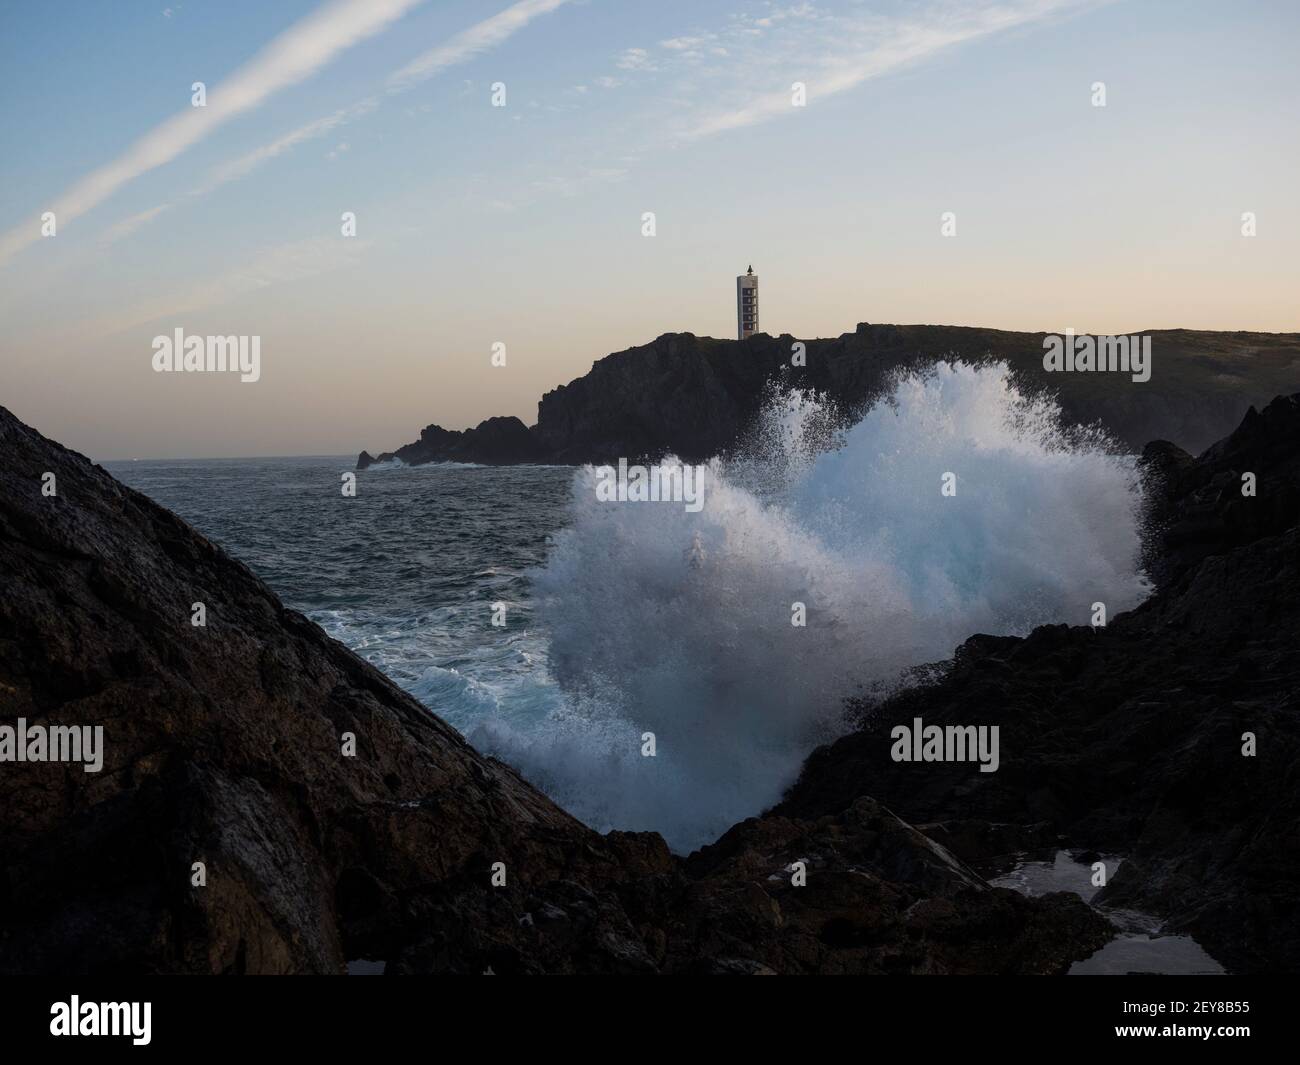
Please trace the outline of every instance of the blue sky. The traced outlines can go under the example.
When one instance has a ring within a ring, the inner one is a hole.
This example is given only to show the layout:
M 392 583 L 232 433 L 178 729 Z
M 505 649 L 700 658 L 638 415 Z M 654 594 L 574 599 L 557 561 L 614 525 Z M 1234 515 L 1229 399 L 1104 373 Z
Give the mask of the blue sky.
M 752 261 L 762 280 L 762 328 L 808 338 L 850 331 L 858 321 L 955 323 L 1017 329 L 1120 331 L 1167 327 L 1298 330 L 1296 63 L 1300 5 L 1262 0 L 971 0 L 967 2 L 711 2 L 567 0 L 103 3 L 48 2 L 0 8 L 0 309 L 6 324 L 0 401 L 50 435 L 97 457 L 347 452 L 393 448 L 430 421 L 460 429 L 495 413 L 533 419 L 540 394 L 584 372 L 596 358 L 673 330 L 732 336 L 734 276 Z M 189 333 L 261 335 L 264 371 L 259 383 L 151 372 L 151 339 L 181 326 Z M 1259 237 L 1241 238 L 1241 212 L 1257 212 Z M 792 82 L 807 83 L 808 107 L 789 107 Z M 209 107 L 190 107 L 190 85 L 205 81 Z M 339 235 L 340 212 L 357 213 L 357 237 Z M 508 343 L 508 366 L 490 366 L 491 343 Z M 956 212 L 957 237 L 940 237 L 942 212 Z M 39 236 L 44 210 L 59 217 L 56 237 Z M 506 107 L 491 107 L 491 84 L 506 83 Z M 640 235 L 644 211 L 656 212 L 657 236 Z M 1106 82 L 1107 107 L 1091 106 L 1095 81 Z

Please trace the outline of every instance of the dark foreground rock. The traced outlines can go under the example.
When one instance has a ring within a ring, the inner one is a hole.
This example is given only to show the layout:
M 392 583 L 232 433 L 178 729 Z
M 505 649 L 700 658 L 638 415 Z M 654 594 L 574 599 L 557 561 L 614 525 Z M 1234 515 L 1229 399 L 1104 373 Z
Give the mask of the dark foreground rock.
M 741 342 L 674 333 L 598 360 L 587 374 L 546 394 L 539 403 L 537 423 L 530 429 L 517 419 L 495 418 L 461 434 L 430 425 L 416 441 L 375 458 L 363 451 L 357 468 L 396 457 L 409 464 L 444 461 L 598 463 L 659 457 L 670 451 L 686 461 L 702 461 L 737 446 L 752 423 L 772 382 L 819 391 L 851 414 L 884 392 L 893 373 L 942 359 L 1006 360 L 1022 389 L 1056 393 L 1068 423 L 1103 423 L 1119 441 L 1136 451 L 1151 439 L 1168 439 L 1196 452 L 1232 431 L 1251 404 L 1262 406 L 1275 395 L 1300 388 L 1300 335 L 1182 330 L 1152 331 L 1152 379 L 1136 384 L 1128 374 L 1113 372 L 1046 373 L 1042 367 L 1044 334 L 946 326 L 863 325 L 837 338 L 806 340 L 806 366 L 791 366 L 793 336 L 759 334 Z
M 1112 928 L 1073 894 L 1060 893 L 1032 900 L 1010 891 L 992 890 L 953 855 L 870 798 L 863 797 L 833 815 L 804 819 L 770 816 L 746 820 L 686 861 L 691 884 L 674 916 L 672 943 L 677 968 L 710 972 L 751 972 L 758 961 L 767 971 L 872 974 L 1060 972 L 1066 970 L 1083 945 L 1098 949 L 1113 936 Z M 810 881 L 833 872 L 833 883 L 815 894 L 791 885 L 789 867 L 803 862 Z
M 1107 941 L 1112 929 L 1073 895 L 1031 901 L 985 885 L 961 862 L 871 799 L 856 797 L 835 811 L 749 820 L 688 861 L 674 857 L 656 834 L 595 833 L 571 818 L 502 763 L 479 755 L 452 729 L 301 615 L 285 608 L 258 578 L 175 516 L 0 410 L 0 727 L 99 726 L 104 730 L 103 770 L 87 774 L 81 764 L 0 761 L 0 973 L 341 973 L 348 958 L 384 959 L 390 972 L 1057 972 Z M 492 866 L 503 862 L 506 886 L 492 887 Z M 805 863 L 807 886 L 791 883 L 798 862 Z M 206 886 L 193 885 L 195 862 L 206 867 Z M 196 602 L 206 608 L 206 626 L 192 625 Z M 342 754 L 349 733 L 356 737 L 356 757 Z
M 1024 639 L 975 636 L 962 645 L 945 679 L 867 709 L 864 728 L 811 755 L 798 782 L 774 813 L 807 820 L 849 809 L 866 791 L 912 822 L 940 822 L 933 834 L 969 860 L 988 857 L 1000 844 L 1014 851 L 1055 836 L 1077 845 L 1130 856 L 1096 901 L 1140 909 L 1167 917 L 1170 930 L 1190 932 L 1230 969 L 1291 972 L 1300 969 L 1300 550 L 1300 395 L 1250 411 L 1236 432 L 1195 459 L 1164 443 L 1147 449 L 1147 464 L 1156 482 L 1152 549 L 1159 589 L 1149 601 L 1100 629 L 1047 625 Z M 999 725 L 1001 767 L 982 775 L 975 764 L 897 763 L 890 758 L 890 729 L 920 717 L 926 725 Z M 1256 476 L 1256 496 L 1241 494 L 1246 473 Z M 1257 754 L 1243 757 L 1244 734 L 1254 734 Z M 977 830 L 979 823 L 997 823 L 997 832 Z

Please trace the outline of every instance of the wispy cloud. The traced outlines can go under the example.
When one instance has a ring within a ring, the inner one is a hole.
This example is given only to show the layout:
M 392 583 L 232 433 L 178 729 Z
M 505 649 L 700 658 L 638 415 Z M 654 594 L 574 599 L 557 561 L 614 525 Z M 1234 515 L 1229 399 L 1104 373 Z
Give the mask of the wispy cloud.
M 346 49 L 380 32 L 423 0 L 332 0 L 286 30 L 224 81 L 209 90 L 205 107 L 188 107 L 149 131 L 115 160 L 91 172 L 58 197 L 51 206 L 61 226 L 85 214 L 133 180 L 170 161 L 229 120 L 256 107 L 279 90 L 306 79 Z M 0 237 L 0 265 L 41 237 L 35 218 Z
M 629 47 L 613 57 L 618 70 L 671 85 L 670 93 L 652 98 L 652 111 L 624 125 L 652 131 L 644 142 L 629 147 L 619 166 L 587 165 L 579 175 L 568 174 L 531 182 L 530 191 L 571 195 L 576 188 L 584 194 L 597 182 L 622 179 L 645 156 L 798 112 L 792 102 L 792 83 L 804 82 L 810 106 L 902 68 L 928 60 L 962 44 L 1117 0 L 973 0 L 960 4 L 945 0 L 909 6 L 905 14 L 883 15 L 857 8 L 830 10 L 805 0 L 793 4 L 768 3 L 759 11 L 736 14 L 711 27 L 696 27 L 659 41 L 657 51 Z M 590 79 L 593 85 L 614 89 L 626 83 L 621 77 L 605 75 Z M 518 207 L 520 195 L 497 197 Z
M 162 204 L 137 213 L 117 223 L 108 229 L 100 238 L 102 244 L 108 244 L 129 235 L 170 209 L 171 204 Z
M 791 84 L 800 80 L 807 88 L 809 106 L 905 67 L 925 61 L 962 44 L 1043 21 L 1060 14 L 1113 2 L 1109 0 L 973 0 L 959 5 L 948 0 L 906 6 L 901 13 L 886 15 L 856 6 L 832 10 L 807 0 L 791 4 L 769 3 L 757 10 L 733 15 L 712 26 L 698 26 L 659 41 L 657 49 L 627 48 L 612 58 L 615 68 L 658 78 L 673 87 L 667 101 L 679 113 L 672 118 L 644 122 L 646 128 L 667 129 L 670 142 L 686 143 L 796 113 L 791 101 Z M 621 79 L 607 75 L 591 82 L 614 87 Z
M 736 16 L 717 28 L 697 29 L 659 42 L 660 51 L 639 69 L 659 68 L 665 77 L 674 78 L 675 96 L 685 111 L 671 126 L 674 141 L 689 142 L 797 113 L 791 101 L 791 84 L 799 80 L 806 85 L 809 105 L 855 88 L 868 81 L 927 60 L 963 44 L 1040 22 L 1061 14 L 1109 3 L 1113 0 L 986 0 L 962 5 L 936 0 L 928 5 L 908 7 L 905 14 L 888 16 L 856 9 L 831 12 L 812 2 L 769 6 L 759 13 Z M 615 58 L 615 65 L 625 70 L 626 52 Z
M 218 167 L 209 179 L 189 193 L 190 197 L 203 196 L 230 182 L 247 176 L 263 164 L 288 152 L 299 144 L 321 137 L 341 126 L 369 113 L 379 106 L 379 97 L 372 96 L 297 128 L 278 138 Z
M 503 42 L 538 17 L 555 10 L 572 0 L 521 0 L 509 8 L 458 33 L 441 45 L 427 51 L 387 78 L 387 94 L 395 94 L 407 91 L 453 65 L 464 62 Z M 266 163 L 289 152 L 300 144 L 323 136 L 374 111 L 380 106 L 384 94 L 377 93 L 292 130 L 276 139 L 218 167 L 208 179 L 188 193 L 186 198 L 202 197 L 233 181 L 244 178 Z M 172 207 L 172 202 L 151 209 L 112 228 L 103 238 L 110 241 L 125 236 Z
M 247 176 L 264 163 L 289 151 L 298 144 L 324 135 L 334 129 L 374 109 L 379 103 L 379 97 L 372 97 L 357 104 L 344 108 L 295 130 L 234 160 L 220 166 L 201 184 L 190 190 L 182 199 L 165 202 L 147 209 L 111 226 L 99 237 L 98 244 L 101 249 L 132 234 L 169 211 L 185 200 L 202 197 L 231 182 Z
M 389 77 L 387 88 L 390 93 L 402 92 L 450 67 L 466 61 L 499 44 L 540 16 L 552 12 L 570 2 L 570 0 L 521 0 L 509 8 L 460 33 L 444 44 L 422 54 Z
M 626 49 L 616 60 L 616 64 L 621 70 L 636 71 L 651 71 L 658 69 L 646 49 L 634 47 Z
M 705 35 L 684 36 L 667 39 L 660 42 L 661 47 L 674 51 L 694 51 L 706 46 L 713 37 L 712 33 Z
M 442 44 L 425 52 L 389 76 L 386 85 L 388 95 L 407 91 L 454 65 L 465 62 L 503 42 L 539 16 L 552 12 L 572 0 L 521 0 L 509 8 L 460 32 Z M 228 182 L 245 176 L 267 161 L 283 154 L 299 144 L 320 137 L 377 109 L 382 101 L 382 94 L 375 94 L 300 127 L 220 168 L 208 183 L 195 190 L 194 195 L 203 195 Z

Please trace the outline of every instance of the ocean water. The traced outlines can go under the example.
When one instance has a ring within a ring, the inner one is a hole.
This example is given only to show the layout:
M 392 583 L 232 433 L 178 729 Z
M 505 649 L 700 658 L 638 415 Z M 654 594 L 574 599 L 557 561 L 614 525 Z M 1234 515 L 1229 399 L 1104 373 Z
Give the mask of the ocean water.
M 891 396 L 846 430 L 830 432 L 826 405 L 799 393 L 775 396 L 743 455 L 708 465 L 701 511 L 670 502 L 601 502 L 592 468 L 385 465 L 359 473 L 356 499 L 339 491 L 352 457 L 110 463 L 110 472 L 170 508 L 246 563 L 281 595 L 463 732 L 473 744 L 509 763 L 594 828 L 657 829 L 678 850 L 691 850 L 779 799 L 811 749 L 842 731 L 845 696 L 886 694 L 916 665 L 944 658 L 971 632 L 1022 633 L 1044 622 L 1087 623 L 1096 600 L 1113 613 L 1134 606 L 1149 590 L 1137 568 L 1141 495 L 1132 457 L 1117 453 L 1101 433 L 1064 433 L 1052 403 L 1018 395 L 1005 368 L 939 364 L 931 373 L 900 378 Z M 492 625 L 496 603 L 504 604 L 505 626 Z
M 110 473 L 172 510 L 252 568 L 290 606 L 304 613 L 466 734 L 487 718 L 542 720 L 561 699 L 546 671 L 547 641 L 537 625 L 528 572 L 545 562 L 548 537 L 564 525 L 572 475 L 568 467 L 483 467 L 455 464 L 381 468 L 359 473 L 356 498 L 342 496 L 342 473 L 353 471 L 354 456 L 105 462 Z M 492 625 L 494 603 L 505 603 L 505 627 Z

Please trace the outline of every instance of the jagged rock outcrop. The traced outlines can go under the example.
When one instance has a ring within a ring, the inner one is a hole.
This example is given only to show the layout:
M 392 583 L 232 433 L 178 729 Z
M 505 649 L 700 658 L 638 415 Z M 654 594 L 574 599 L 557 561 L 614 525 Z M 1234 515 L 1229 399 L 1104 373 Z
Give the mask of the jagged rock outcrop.
M 1189 931 L 1231 969 L 1273 971 L 1300 970 L 1300 471 L 1300 395 L 1248 412 L 1236 432 L 1195 459 L 1166 444 L 1151 445 L 1145 456 L 1155 482 L 1153 555 L 1159 591 L 1146 602 L 1101 628 L 1045 626 L 1025 638 L 974 636 L 964 643 L 943 680 L 862 710 L 865 727 L 812 754 L 799 781 L 772 813 L 806 820 L 848 809 L 866 792 L 911 822 L 955 822 L 966 828 L 939 826 L 934 835 L 971 861 L 989 855 L 988 841 L 968 826 L 996 822 L 1015 850 L 1022 838 L 1062 835 L 1073 844 L 1129 856 L 1097 900 L 1165 916 L 1172 930 Z M 926 725 L 999 725 L 1002 764 L 996 773 L 981 774 L 973 764 L 893 762 L 890 728 L 921 718 Z M 1242 495 L 1246 473 L 1255 474 L 1255 496 Z M 1246 733 L 1254 734 L 1256 754 L 1243 757 Z
M 953 855 L 871 799 L 863 797 L 831 815 L 805 819 L 770 816 L 748 819 L 728 831 L 718 842 L 693 854 L 686 864 L 691 883 L 674 913 L 670 950 L 677 970 L 710 972 L 961 973 L 1064 972 L 1083 945 L 1099 949 L 1113 934 L 1096 912 L 1080 906 L 1078 896 L 1061 893 L 1033 901 L 1013 892 L 989 892 L 982 881 Z M 812 893 L 790 883 L 789 865 L 802 862 L 811 880 L 836 872 L 830 889 Z
M 0 409 L 0 725 L 103 727 L 103 770 L 87 774 L 80 763 L 0 761 L 0 973 L 227 973 L 340 972 L 349 958 L 383 959 L 391 972 L 1058 972 L 1111 937 L 1110 926 L 1073 895 L 1031 900 L 985 885 L 958 860 L 867 798 L 825 815 L 752 819 L 688 861 L 673 856 L 657 834 L 596 833 L 577 822 L 499 761 L 479 755 L 459 734 L 300 614 L 286 608 L 256 576 L 174 515 Z M 787 865 L 806 862 L 807 886 L 794 887 Z M 492 865 L 504 863 L 505 886 L 491 886 Z M 204 864 L 206 883 L 195 886 L 195 862 Z
M 835 338 L 806 340 L 805 366 L 791 366 L 793 336 L 759 334 L 741 342 L 674 333 L 598 360 L 587 374 L 546 394 L 539 402 L 537 424 L 529 430 L 513 418 L 505 448 L 494 434 L 476 437 L 487 423 L 460 435 L 430 425 L 418 441 L 379 457 L 415 462 L 436 461 L 598 463 L 674 454 L 687 461 L 701 461 L 736 446 L 751 424 L 773 382 L 823 392 L 848 413 L 861 408 L 885 390 L 893 373 L 945 357 L 977 361 L 995 357 L 1007 361 L 1023 388 L 1056 392 L 1067 420 L 1076 423 L 1102 422 L 1118 440 L 1136 451 L 1151 439 L 1168 439 L 1196 452 L 1232 431 L 1248 407 L 1300 388 L 1300 335 L 1169 330 L 1152 331 L 1152 379 L 1141 384 L 1118 372 L 1044 372 L 1043 334 L 945 326 L 859 325 L 855 331 Z
M 421 433 L 420 440 L 374 458 L 364 450 L 358 458 L 357 467 L 360 471 L 371 465 L 396 459 L 411 466 L 433 462 L 463 462 L 496 465 L 535 462 L 545 458 L 545 452 L 528 428 L 516 417 L 494 417 L 484 421 L 474 428 L 460 432 L 446 430 L 436 425 L 428 425 Z

